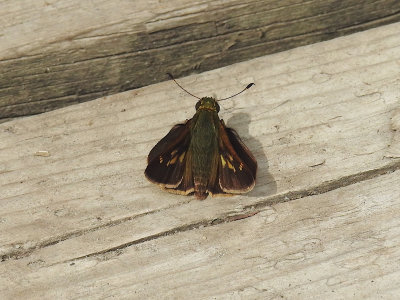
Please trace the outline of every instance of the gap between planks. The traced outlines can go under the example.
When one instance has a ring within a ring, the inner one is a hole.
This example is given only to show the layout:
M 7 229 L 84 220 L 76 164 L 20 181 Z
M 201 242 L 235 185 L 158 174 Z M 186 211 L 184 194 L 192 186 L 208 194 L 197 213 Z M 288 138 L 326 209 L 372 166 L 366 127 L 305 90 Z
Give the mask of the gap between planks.
M 193 223 L 187 224 L 141 238 L 113 247 L 56 263 L 62 263 L 71 262 L 91 257 L 117 252 L 128 247 L 167 236 L 173 235 L 182 232 L 186 232 L 195 229 L 213 226 L 225 223 L 233 222 L 254 216 L 264 208 L 275 204 L 287 202 L 315 195 L 320 195 L 338 189 L 378 177 L 382 175 L 394 172 L 400 169 L 400 159 L 395 159 L 394 161 L 383 167 L 345 176 L 335 180 L 326 181 L 310 188 L 287 192 L 282 194 L 274 195 L 263 198 L 259 201 L 244 207 L 239 211 L 230 211 L 217 218 L 207 219 Z M 0 263 L 12 259 L 17 260 L 23 257 L 26 257 L 38 250 L 51 246 L 63 241 L 105 228 L 116 226 L 143 216 L 150 215 L 168 209 L 184 205 L 191 201 L 197 201 L 190 198 L 188 200 L 166 207 L 154 210 L 144 213 L 116 220 L 88 229 L 75 231 L 43 241 L 29 248 L 21 250 L 17 249 L 2 255 Z

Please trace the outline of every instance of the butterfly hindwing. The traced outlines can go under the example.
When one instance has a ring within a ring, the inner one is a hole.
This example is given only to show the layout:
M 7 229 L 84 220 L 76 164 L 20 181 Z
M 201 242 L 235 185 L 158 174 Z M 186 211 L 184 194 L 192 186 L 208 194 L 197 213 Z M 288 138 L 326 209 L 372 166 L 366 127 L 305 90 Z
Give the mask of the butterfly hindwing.
M 184 169 L 181 182 L 178 186 L 172 189 L 168 189 L 169 192 L 179 194 L 187 195 L 190 193 L 194 192 L 194 184 L 192 168 L 192 153 L 189 151 L 187 151 L 185 156 L 184 165 Z

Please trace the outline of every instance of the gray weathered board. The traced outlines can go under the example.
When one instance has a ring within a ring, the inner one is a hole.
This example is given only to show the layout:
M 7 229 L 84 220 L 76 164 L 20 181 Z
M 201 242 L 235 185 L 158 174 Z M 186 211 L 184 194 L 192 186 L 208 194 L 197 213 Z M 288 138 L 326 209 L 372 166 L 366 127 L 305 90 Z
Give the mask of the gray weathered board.
M 188 299 L 258 299 L 395 299 L 400 292 L 400 23 L 398 23 L 252 60 L 201 74 L 180 79 L 180 83 L 196 95 L 226 97 L 239 90 L 249 82 L 255 82 L 255 86 L 238 97 L 222 102 L 220 116 L 237 130 L 259 162 L 258 184 L 249 194 L 231 197 L 209 198 L 203 201 L 164 192 L 143 177 L 148 151 L 175 123 L 193 116 L 195 100 L 169 81 L 42 114 L 0 124 L 0 299 L 143 299 L 147 298 Z
M 400 20 L 400 1 L 396 0 L 280 0 L 178 1 L 116 0 L 111 1 L 51 0 L 42 1 L 22 0 L 0 0 L 0 120 L 20 116 L 36 114 L 45 111 L 166 80 L 165 72 L 169 71 L 179 76 L 212 69 L 248 59 L 324 40 Z

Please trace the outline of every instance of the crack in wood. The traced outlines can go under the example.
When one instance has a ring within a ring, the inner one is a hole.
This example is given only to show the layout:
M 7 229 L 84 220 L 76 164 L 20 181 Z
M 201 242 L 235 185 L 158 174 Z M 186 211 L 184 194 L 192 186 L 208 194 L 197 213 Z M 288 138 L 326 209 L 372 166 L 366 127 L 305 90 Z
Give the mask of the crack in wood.
M 375 178 L 379 176 L 400 170 L 400 159 L 396 159 L 392 162 L 382 168 L 369 170 L 355 174 L 350 175 L 334 180 L 327 181 L 308 189 L 287 192 L 282 194 L 267 197 L 262 200 L 247 206 L 243 206 L 242 210 L 229 211 L 218 217 L 176 227 L 113 247 L 60 262 L 66 263 L 115 252 L 120 251 L 128 247 L 146 242 L 167 236 L 200 228 L 214 226 L 224 223 L 228 223 L 240 220 L 254 216 L 263 209 L 267 207 L 275 204 L 287 202 L 311 196 L 323 194 L 334 190 Z M 37 250 L 57 244 L 68 239 L 78 237 L 101 229 L 118 225 L 146 215 L 152 214 L 172 208 L 184 205 L 193 200 L 189 198 L 187 201 L 172 205 L 166 208 L 162 208 L 141 214 L 117 220 L 84 230 L 76 231 L 57 237 L 42 242 L 26 249 L 16 249 L 7 253 L 2 255 L 0 261 L 3 262 L 12 259 L 16 260 L 28 256 Z
M 161 211 L 183 205 L 191 200 L 189 200 L 158 209 L 146 212 L 141 214 L 135 215 L 112 221 L 87 229 L 70 232 L 63 235 L 51 238 L 26 249 L 16 249 L 0 256 L 0 262 L 6 261 L 10 259 L 19 259 L 28 256 L 35 251 L 39 249 L 45 248 L 59 243 L 68 239 L 78 237 L 86 234 L 92 232 L 106 228 L 116 226 L 143 216 L 154 214 Z M 20 243 L 15 245 L 20 245 Z

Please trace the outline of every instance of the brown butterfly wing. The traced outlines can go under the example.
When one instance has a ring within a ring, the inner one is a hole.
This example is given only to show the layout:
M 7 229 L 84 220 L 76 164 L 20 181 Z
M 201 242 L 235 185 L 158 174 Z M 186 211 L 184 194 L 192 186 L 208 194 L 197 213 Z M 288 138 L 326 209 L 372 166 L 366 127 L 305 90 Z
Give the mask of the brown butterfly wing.
M 145 176 L 152 182 L 158 184 L 162 187 L 173 193 L 186 194 L 192 192 L 193 186 L 193 179 L 191 176 L 191 167 L 186 163 L 191 161 L 188 157 L 188 149 L 190 142 L 190 125 L 191 119 L 184 124 L 178 124 L 173 127 L 168 134 L 157 143 L 150 152 L 148 156 L 148 165 L 145 171 Z
M 249 169 L 254 179 L 256 178 L 257 168 L 257 162 L 255 158 L 251 152 L 243 142 L 235 130 L 231 128 L 225 128 L 229 139 L 234 149 L 238 155 L 243 161 Z
M 165 137 L 164 137 L 153 147 L 148 156 L 148 164 L 152 161 L 157 157 L 166 152 L 173 150 L 177 145 L 182 143 L 187 137 L 191 129 L 189 128 L 191 120 L 187 120 L 184 124 L 176 124 L 168 133 Z
M 254 187 L 255 183 L 257 168 L 257 164 L 256 160 L 250 151 L 242 141 L 234 129 L 226 128 L 223 120 L 221 120 L 219 133 L 220 137 L 219 148 L 219 155 L 218 174 L 219 178 L 218 182 L 219 186 L 214 188 L 213 194 L 218 194 L 219 190 L 221 190 L 225 193 L 242 193 L 250 191 Z

